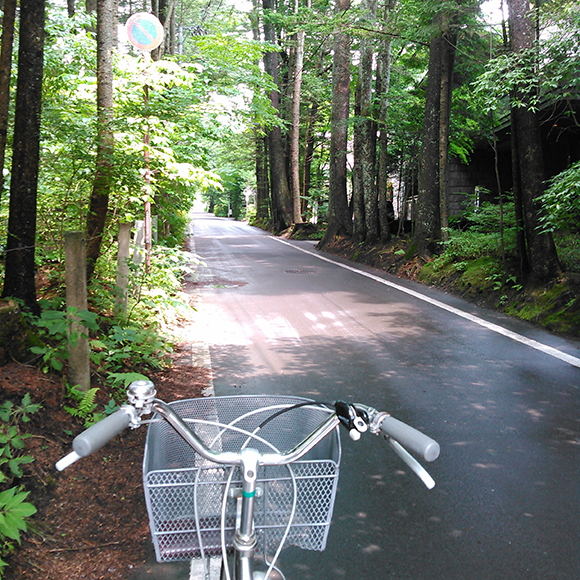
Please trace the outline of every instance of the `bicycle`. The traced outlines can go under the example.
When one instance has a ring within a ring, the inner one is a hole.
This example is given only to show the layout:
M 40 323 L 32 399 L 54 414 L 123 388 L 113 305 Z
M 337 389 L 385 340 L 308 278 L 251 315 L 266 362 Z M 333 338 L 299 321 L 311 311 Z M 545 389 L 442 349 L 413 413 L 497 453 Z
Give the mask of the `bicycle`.
M 339 401 L 329 404 L 291 396 L 256 396 L 210 397 L 166 403 L 156 398 L 154 384 L 148 381 L 135 381 L 127 391 L 128 404 L 75 437 L 72 452 L 55 464 L 59 472 L 99 449 L 125 429 L 149 424 L 143 469 L 146 500 L 157 561 L 193 560 L 207 580 L 219 564 L 219 580 L 274 580 L 284 577 L 276 564 L 283 548 L 290 545 L 324 551 L 334 504 L 341 450 L 338 426 L 343 425 L 355 441 L 364 433 L 382 434 L 394 450 L 430 490 L 436 483 L 407 449 L 429 462 L 436 460 L 441 449 L 436 441 L 385 413 L 364 405 Z M 154 413 L 152 420 L 142 418 Z

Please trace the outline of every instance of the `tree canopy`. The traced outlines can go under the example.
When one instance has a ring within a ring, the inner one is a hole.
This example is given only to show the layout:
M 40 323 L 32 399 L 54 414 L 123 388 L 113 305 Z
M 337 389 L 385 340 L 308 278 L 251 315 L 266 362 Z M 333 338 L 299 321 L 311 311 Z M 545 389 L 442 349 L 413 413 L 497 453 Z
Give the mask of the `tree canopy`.
M 143 218 L 144 203 L 151 203 L 163 244 L 179 246 L 195 199 L 220 215 L 253 219 L 277 231 L 304 220 L 329 228 L 325 243 L 334 235 L 353 235 L 368 242 L 410 232 L 428 243 L 446 241 L 448 229 L 462 219 L 456 203 L 468 207 L 479 184 L 468 183 L 459 197 L 449 186 L 449 166 L 469 167 L 484 142 L 491 152 L 502 138 L 504 152 L 510 117 L 525 109 L 539 124 L 554 123 L 550 132 L 578 136 L 579 11 L 575 2 L 548 2 L 534 9 L 520 0 L 512 22 L 487 23 L 477 2 L 410 1 L 257 3 L 241 11 L 232 5 L 185 1 L 153 5 L 165 29 L 165 40 L 151 60 L 125 42 L 123 24 L 135 9 L 122 1 L 109 22 L 91 5 L 47 6 L 43 68 L 37 191 L 33 270 L 62 261 L 65 231 L 92 229 L 99 174 L 107 192 L 96 258 L 111 251 L 119 224 Z M 541 253 L 529 256 L 537 232 L 575 231 L 572 218 L 578 211 L 578 147 L 569 146 L 567 162 L 542 180 L 533 196 L 540 213 L 517 252 L 526 253 L 531 272 Z M 11 47 L 11 30 L 15 30 L 15 42 L 28 43 L 21 26 L 10 28 L 10 2 L 4 4 L 2 74 L 11 80 L 0 118 L 7 127 L 0 211 L 2 242 L 10 252 L 9 205 L 15 181 L 17 141 L 13 132 L 18 99 L 17 84 L 28 66 Z M 111 27 L 112 100 L 106 118 L 97 97 L 102 82 L 98 75 L 99 31 Z M 489 200 L 498 203 L 514 194 L 524 208 L 526 188 L 521 189 L 514 167 L 500 160 L 497 187 L 489 187 Z M 516 25 L 526 19 L 531 23 L 529 45 L 514 47 Z M 513 146 L 523 143 L 527 128 Z M 144 181 L 145 153 L 149 178 Z M 20 10 L 20 21 L 26 17 L 26 6 Z M 339 80 L 337 54 L 342 54 Z

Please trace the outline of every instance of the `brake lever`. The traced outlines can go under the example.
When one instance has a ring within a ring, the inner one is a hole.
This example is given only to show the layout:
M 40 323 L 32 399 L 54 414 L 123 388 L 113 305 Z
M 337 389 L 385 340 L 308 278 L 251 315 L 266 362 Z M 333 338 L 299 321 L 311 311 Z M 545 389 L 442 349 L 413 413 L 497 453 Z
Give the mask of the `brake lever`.
M 367 432 L 369 421 L 369 416 L 365 409 L 342 401 L 336 401 L 334 406 L 337 416 L 341 423 L 348 431 L 351 438 L 356 441 L 360 439 L 361 433 Z
M 388 443 L 391 447 L 403 461 L 421 480 L 428 489 L 433 489 L 435 482 L 431 476 L 419 462 L 400 444 L 395 440 L 389 437 L 386 437 Z

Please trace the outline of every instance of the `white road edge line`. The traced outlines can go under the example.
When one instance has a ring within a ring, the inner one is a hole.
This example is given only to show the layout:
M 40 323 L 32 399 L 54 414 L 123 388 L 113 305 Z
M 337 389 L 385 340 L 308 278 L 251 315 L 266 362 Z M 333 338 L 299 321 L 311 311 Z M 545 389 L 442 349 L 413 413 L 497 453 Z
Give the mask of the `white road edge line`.
M 375 275 L 331 259 L 327 257 L 292 244 L 281 238 L 273 237 L 276 241 L 314 257 L 370 279 L 387 286 L 407 294 L 441 309 L 449 312 L 487 329 L 556 358 L 576 367 L 580 368 L 580 359 L 549 346 L 514 332 L 503 327 L 480 318 L 415 291 L 399 285 Z

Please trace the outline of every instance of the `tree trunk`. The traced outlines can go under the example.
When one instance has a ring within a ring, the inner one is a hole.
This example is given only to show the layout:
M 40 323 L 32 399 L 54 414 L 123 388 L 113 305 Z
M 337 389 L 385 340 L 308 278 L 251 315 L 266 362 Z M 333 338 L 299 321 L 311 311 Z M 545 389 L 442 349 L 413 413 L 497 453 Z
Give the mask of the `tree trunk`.
M 388 189 L 388 132 L 387 128 L 388 96 L 390 85 L 392 37 L 387 34 L 383 42 L 377 63 L 377 93 L 380 97 L 380 127 L 378 141 L 379 151 L 377 173 L 377 193 L 379 208 L 379 225 L 381 241 L 385 242 L 391 240 L 390 223 L 394 218 L 394 214 L 392 202 L 392 194 L 390 195 Z M 383 28 L 387 28 L 395 2 L 391 0 L 386 3 L 383 21 Z
M 5 163 L 5 157 L 9 116 L 10 86 L 14 32 L 17 0 L 4 0 L 4 13 L 2 23 L 2 34 L 0 54 L 0 202 L 2 197 L 4 186 L 4 176 L 3 171 Z
M 442 42 L 442 36 L 439 32 L 430 40 L 429 62 L 424 119 L 421 148 L 419 156 L 419 174 L 417 210 L 415 235 L 420 247 L 424 247 L 428 240 L 440 240 L 439 174 L 439 146 L 440 112 L 441 64 Z
M 114 135 L 112 127 L 113 111 L 113 76 L 112 53 L 114 34 L 114 0 L 99 0 L 97 7 L 97 100 L 98 138 L 96 164 L 96 170 L 87 218 L 86 230 L 87 234 L 87 280 L 90 281 L 99 255 L 108 212 L 109 195 L 111 187 L 113 164 L 114 142 Z
M 272 215 L 274 228 L 277 233 L 289 227 L 292 222 L 292 199 L 287 177 L 286 160 L 285 160 L 281 129 L 278 126 L 269 132 L 268 140 L 268 144 L 270 167 L 270 180 L 272 203 Z
M 314 153 L 315 140 L 312 128 L 314 127 L 318 116 L 318 102 L 313 102 L 310 109 L 308 125 L 306 129 L 305 139 L 304 156 L 302 187 L 302 212 L 306 211 L 310 189 L 311 177 L 311 169 Z
M 516 108 L 513 117 L 515 121 L 519 170 L 519 177 L 523 207 L 527 252 L 532 273 L 535 278 L 542 281 L 549 280 L 561 272 L 554 242 L 551 233 L 541 233 L 540 223 L 541 207 L 539 197 L 544 193 L 544 178 L 543 159 L 539 118 L 536 112 L 526 105 L 529 93 L 516 87 L 516 98 L 525 104 Z M 533 49 L 536 38 L 533 22 L 529 14 L 529 0 L 508 0 L 512 52 L 517 53 Z
M 14 360 L 25 363 L 30 360 L 30 348 L 29 331 L 23 315 L 17 303 L 12 300 L 2 300 L 0 303 L 0 366 L 4 365 Z
M 270 212 L 268 168 L 267 157 L 268 159 L 267 144 L 267 138 L 256 132 L 255 140 L 256 156 L 256 184 L 257 188 L 256 197 L 256 217 L 259 219 L 268 219 Z
M 39 157 L 42 94 L 45 5 L 44 0 L 20 0 L 20 17 L 17 89 L 15 107 L 13 152 L 4 286 L 3 297 L 14 297 L 23 301 L 25 306 L 37 314 L 39 310 L 36 298 L 35 273 L 35 251 Z
M 154 49 L 151 53 L 152 60 L 156 61 L 161 60 L 166 52 L 172 54 L 172 44 L 171 25 L 175 10 L 175 0 L 159 0 L 153 3 L 153 14 L 158 18 L 164 29 L 164 37 L 163 41 L 158 48 Z
M 278 126 L 269 131 L 268 138 L 268 144 L 270 164 L 270 181 L 272 201 L 272 214 L 274 229 L 278 232 L 287 228 L 292 223 L 292 195 L 289 187 L 281 128 Z M 276 52 L 269 52 L 264 55 L 264 63 L 266 72 L 271 76 L 274 84 L 278 85 L 278 61 Z M 272 44 L 276 44 L 276 33 L 272 24 L 266 20 L 264 24 L 264 32 L 265 40 Z M 279 112 L 280 108 L 279 90 L 273 89 L 270 95 L 272 107 Z M 263 7 L 265 11 L 273 11 L 275 5 L 272 0 L 263 0 Z
M 378 202 L 376 184 L 376 155 L 377 137 L 376 124 L 373 119 L 373 93 L 372 89 L 373 83 L 373 67 L 374 53 L 372 43 L 370 39 L 365 38 L 361 43 L 361 60 L 359 68 L 359 74 L 361 78 L 361 120 L 360 124 L 361 138 L 361 145 L 358 160 L 355 156 L 355 164 L 360 162 L 365 212 L 365 241 L 372 244 L 379 238 L 379 227 Z M 376 0 L 366 0 L 365 17 L 367 27 L 373 27 L 376 22 L 376 13 L 377 5 Z
M 452 95 L 452 85 L 454 69 L 455 52 L 457 37 L 453 19 L 443 13 L 443 34 L 441 50 L 441 66 L 439 136 L 439 193 L 440 213 L 441 235 L 444 240 L 448 239 L 449 216 L 448 197 L 448 176 L 449 136 Z
M 305 32 L 301 28 L 296 35 L 296 45 L 294 71 L 292 103 L 292 121 L 291 144 L 291 173 L 293 208 L 293 219 L 294 223 L 302 223 L 300 191 L 300 114 L 301 92 L 304 56 Z M 298 15 L 299 7 L 299 1 L 295 0 L 294 12 Z M 307 6 L 309 9 L 309 0 L 307 0 Z
M 261 127 L 257 126 L 254 129 L 254 138 L 256 162 L 255 164 L 256 182 L 256 218 L 260 220 L 267 220 L 270 215 L 270 201 L 269 190 L 267 138 L 263 134 Z M 253 0 L 253 10 L 250 15 L 253 37 L 256 42 L 260 42 L 259 11 L 259 0 Z
M 334 34 L 334 47 L 332 81 L 331 122 L 330 151 L 328 224 L 326 233 L 320 244 L 321 248 L 330 242 L 335 235 L 350 235 L 352 231 L 352 224 L 347 197 L 347 186 L 346 163 L 348 136 L 348 125 L 350 94 L 350 36 L 345 32 L 339 31 Z M 336 14 L 350 10 L 350 0 L 336 0 Z
M 353 135 L 353 148 L 354 164 L 352 174 L 352 185 L 353 191 L 352 196 L 353 218 L 353 236 L 356 241 L 364 241 L 366 235 L 365 214 L 364 184 L 361 160 L 363 156 L 362 151 L 362 144 L 364 133 L 362 129 L 361 104 L 362 82 L 359 74 L 355 90 L 354 118 Z
M 512 182 L 512 188 L 514 196 L 515 217 L 516 225 L 516 244 L 519 262 L 520 274 L 525 275 L 529 274 L 530 268 L 527 254 L 523 203 L 521 191 L 519 161 L 518 149 L 517 128 L 515 113 L 515 108 L 511 109 L 511 135 L 510 139 L 511 151 Z

